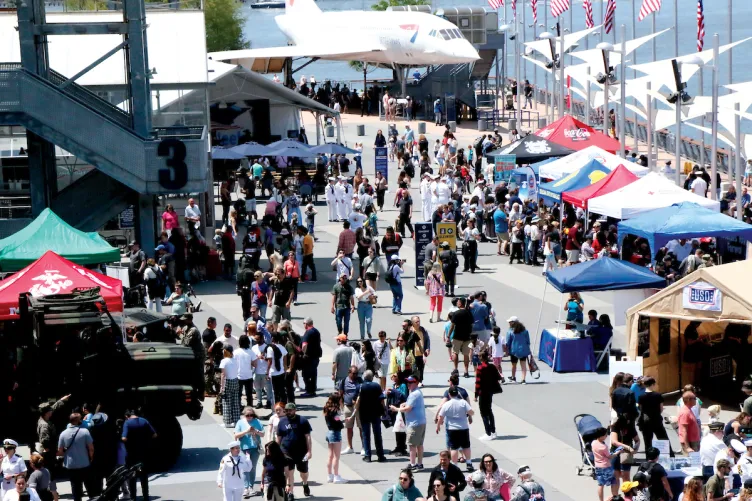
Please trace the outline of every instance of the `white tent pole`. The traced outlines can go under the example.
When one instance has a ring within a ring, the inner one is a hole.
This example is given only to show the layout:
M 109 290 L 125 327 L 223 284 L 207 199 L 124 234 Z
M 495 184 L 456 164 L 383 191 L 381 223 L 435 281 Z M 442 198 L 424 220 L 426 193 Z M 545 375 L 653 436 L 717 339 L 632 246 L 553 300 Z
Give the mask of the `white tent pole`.
M 557 324 L 557 330 L 555 347 L 552 361 L 553 367 L 552 365 L 552 369 L 555 373 L 556 360 L 560 335 L 561 325 L 561 313 L 563 310 L 563 303 L 564 295 L 562 292 L 560 295 L 560 303 Z
M 545 301 L 545 296 L 547 288 L 548 283 L 548 279 L 546 278 L 544 285 L 543 293 L 541 299 L 541 304 L 537 321 L 535 332 L 535 339 L 532 346 L 534 347 L 537 346 L 540 330 L 540 326 L 542 317 L 542 313 Z

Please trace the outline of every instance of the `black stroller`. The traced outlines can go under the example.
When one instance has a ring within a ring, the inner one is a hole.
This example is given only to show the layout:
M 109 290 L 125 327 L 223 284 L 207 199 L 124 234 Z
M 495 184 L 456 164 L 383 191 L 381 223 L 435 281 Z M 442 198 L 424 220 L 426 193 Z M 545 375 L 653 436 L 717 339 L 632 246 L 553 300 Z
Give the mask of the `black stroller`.
M 591 446 L 592 441 L 596 439 L 598 430 L 604 427 L 594 416 L 587 414 L 580 414 L 574 417 L 574 422 L 576 427 L 581 448 L 582 464 L 575 467 L 579 477 L 585 472 L 594 479 L 595 477 L 594 457 Z
M 129 467 L 123 466 L 116 469 L 106 480 L 106 486 L 101 495 L 97 497 L 91 498 L 91 501 L 118 501 L 119 495 L 123 485 L 133 478 L 144 466 L 140 463 Z

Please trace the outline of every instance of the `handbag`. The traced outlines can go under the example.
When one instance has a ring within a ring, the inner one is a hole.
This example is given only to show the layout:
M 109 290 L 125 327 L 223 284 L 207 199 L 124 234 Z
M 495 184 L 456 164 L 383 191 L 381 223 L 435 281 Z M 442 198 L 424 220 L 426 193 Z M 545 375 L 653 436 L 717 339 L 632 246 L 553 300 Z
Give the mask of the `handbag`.
M 369 296 L 368 301 L 371 305 L 376 305 L 377 303 L 377 298 L 376 296 L 372 294 L 373 295 Z

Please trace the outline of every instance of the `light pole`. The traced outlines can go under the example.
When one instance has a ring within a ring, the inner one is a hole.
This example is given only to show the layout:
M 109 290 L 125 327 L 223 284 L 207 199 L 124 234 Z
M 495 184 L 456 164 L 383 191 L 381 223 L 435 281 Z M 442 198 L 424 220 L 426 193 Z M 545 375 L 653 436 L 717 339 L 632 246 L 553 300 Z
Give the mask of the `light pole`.
M 718 94 L 719 66 L 718 60 L 719 54 L 719 35 L 716 33 L 713 38 L 712 93 L 712 143 L 711 152 L 712 156 L 711 161 L 711 200 L 717 200 L 717 169 L 718 125 L 717 121 L 718 109 Z M 741 194 L 737 194 L 738 199 Z
M 683 80 L 681 74 L 681 66 L 688 64 L 700 66 L 704 66 L 704 61 L 696 55 L 680 62 L 676 59 L 672 60 L 672 64 L 676 88 L 676 92 L 672 94 L 668 97 L 668 103 L 674 104 L 676 112 L 675 164 L 675 181 L 678 186 L 681 186 L 680 170 L 681 162 L 681 145 L 682 139 L 681 135 L 682 123 L 682 106 L 690 103 L 692 99 L 686 91 L 687 85 Z
M 508 36 L 505 40 L 502 50 L 503 70 L 502 82 L 501 83 L 502 115 L 505 115 L 504 111 L 506 108 L 505 89 L 506 85 L 507 69 L 507 65 L 508 61 L 507 56 L 507 47 L 509 38 Z M 512 26 L 509 24 L 504 24 L 499 27 L 499 32 L 505 34 L 509 31 Z M 499 97 L 497 92 L 496 98 L 498 102 Z
M 554 34 L 548 31 L 545 31 L 539 35 L 540 39 L 548 40 L 551 52 L 552 60 L 546 66 L 551 70 L 552 82 L 552 88 L 550 93 L 551 99 L 551 116 L 548 121 L 549 123 L 553 122 L 554 110 L 554 101 L 553 99 L 556 79 L 555 75 L 557 64 L 560 65 L 561 57 L 557 58 L 556 54 L 554 41 L 556 37 Z M 548 91 L 548 78 L 546 74 L 546 79 L 547 93 Z M 548 115 L 548 104 L 546 110 Z
M 626 24 L 621 24 L 621 42 L 620 51 L 621 55 L 620 86 L 620 102 L 619 125 L 619 137 L 621 158 L 626 158 L 626 145 L 625 147 L 626 133 L 625 127 L 626 121 L 626 37 Z
M 560 29 L 559 36 L 560 43 L 559 60 L 560 82 L 560 119 L 564 117 L 566 112 L 565 97 L 565 87 L 564 56 L 565 51 L 564 34 L 563 29 Z M 560 25 L 561 28 L 561 22 Z
M 610 66 L 609 57 L 610 52 L 614 52 L 615 50 L 614 46 L 610 43 L 606 42 L 601 42 L 595 47 L 603 52 L 602 53 L 604 68 L 604 72 L 595 76 L 598 83 L 604 85 L 604 118 L 603 133 L 609 135 L 610 122 L 609 109 L 609 91 L 610 85 L 613 81 L 613 68 Z

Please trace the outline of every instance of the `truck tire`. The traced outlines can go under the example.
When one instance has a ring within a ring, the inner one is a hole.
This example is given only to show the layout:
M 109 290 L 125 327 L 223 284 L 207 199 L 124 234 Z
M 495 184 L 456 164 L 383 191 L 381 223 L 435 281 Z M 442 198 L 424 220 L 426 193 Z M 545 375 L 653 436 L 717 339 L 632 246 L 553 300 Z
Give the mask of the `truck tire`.
M 147 463 L 147 470 L 154 473 L 167 471 L 174 465 L 180 456 L 183 443 L 183 438 L 182 429 L 176 417 L 160 415 L 161 416 L 147 416 L 147 418 L 155 429 L 157 434 L 157 438 L 154 442 L 152 449 L 152 453 Z

